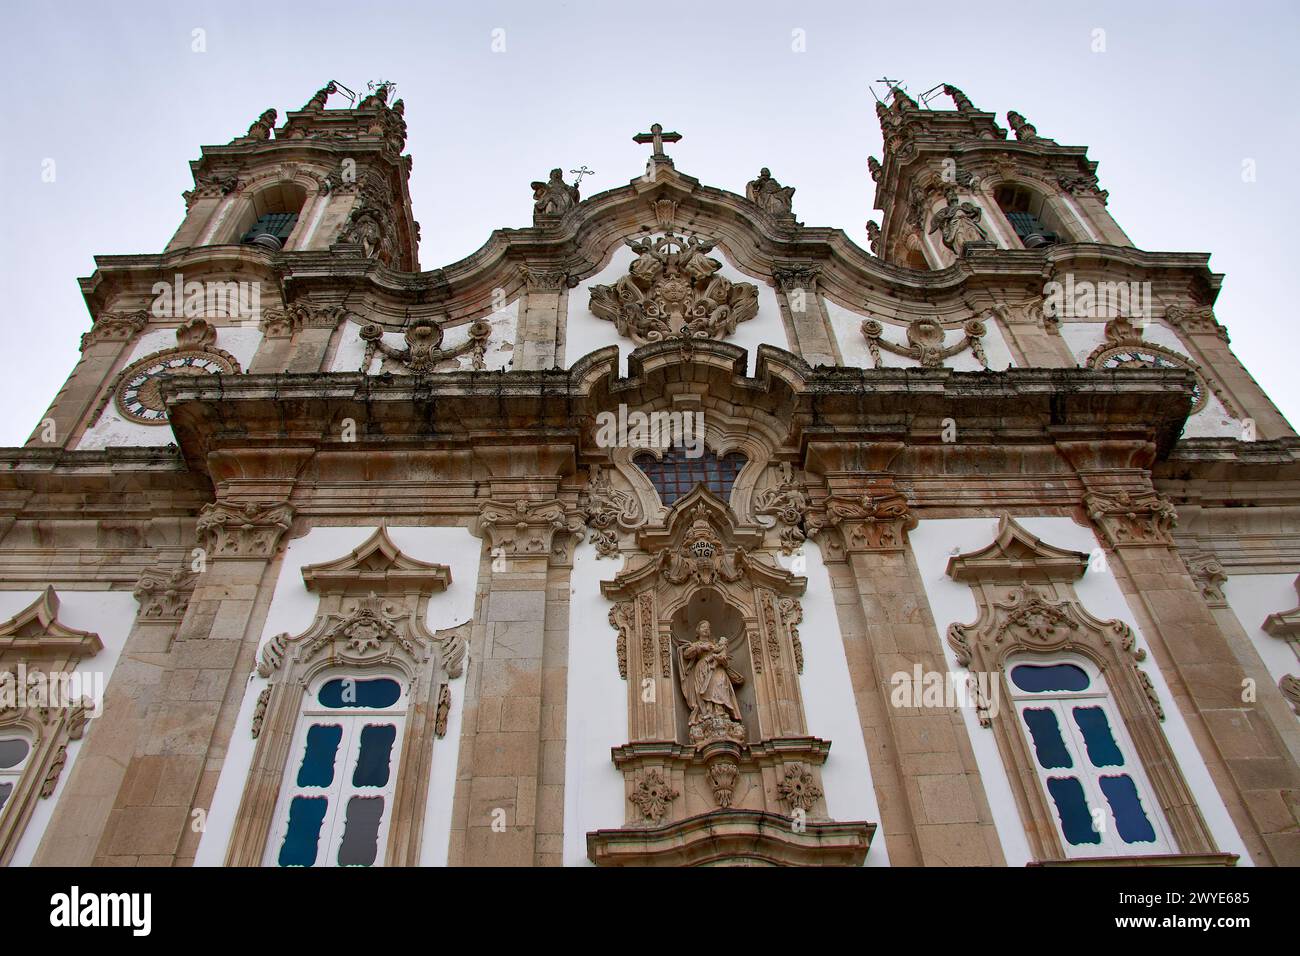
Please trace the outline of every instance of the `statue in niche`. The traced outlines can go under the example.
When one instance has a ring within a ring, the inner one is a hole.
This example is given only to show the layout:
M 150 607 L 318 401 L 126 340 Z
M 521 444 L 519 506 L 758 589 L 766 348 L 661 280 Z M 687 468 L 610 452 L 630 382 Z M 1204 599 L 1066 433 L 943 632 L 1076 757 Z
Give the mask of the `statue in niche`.
M 987 235 L 978 222 L 982 216 L 982 209 L 974 203 L 961 201 L 955 188 L 950 186 L 945 191 L 947 205 L 933 214 L 930 233 L 941 232 L 944 245 L 958 256 L 962 255 L 966 246 L 972 243 L 987 241 Z
M 746 187 L 746 197 L 772 215 L 778 217 L 792 217 L 792 197 L 796 190 L 792 187 L 784 187 L 772 177 L 768 168 L 763 167 L 756 179 L 749 182 Z
M 565 183 L 562 177 L 562 169 L 556 168 L 551 170 L 548 181 L 544 182 L 537 181 L 530 183 L 535 195 L 534 216 L 561 216 L 578 203 L 580 199 L 578 186 Z
M 722 637 L 713 638 L 710 621 L 704 620 L 697 626 L 695 639 L 680 646 L 681 687 L 689 709 L 688 725 L 691 742 L 699 743 L 720 739 L 729 739 L 744 743 L 745 735 L 735 688 L 744 684 L 744 678 L 730 667 L 726 639 Z

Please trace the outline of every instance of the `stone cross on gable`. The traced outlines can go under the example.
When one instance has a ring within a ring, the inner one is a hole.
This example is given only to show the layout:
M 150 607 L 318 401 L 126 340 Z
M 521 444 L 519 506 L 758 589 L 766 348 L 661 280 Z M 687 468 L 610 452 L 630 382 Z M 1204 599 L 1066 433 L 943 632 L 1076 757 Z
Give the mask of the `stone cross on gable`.
M 664 133 L 661 124 L 656 123 L 651 126 L 649 133 L 639 133 L 633 136 L 634 142 L 640 144 L 653 143 L 653 149 L 651 157 L 652 162 L 662 161 L 672 166 L 672 161 L 663 150 L 663 143 L 676 143 L 682 139 L 682 135 L 677 132 Z

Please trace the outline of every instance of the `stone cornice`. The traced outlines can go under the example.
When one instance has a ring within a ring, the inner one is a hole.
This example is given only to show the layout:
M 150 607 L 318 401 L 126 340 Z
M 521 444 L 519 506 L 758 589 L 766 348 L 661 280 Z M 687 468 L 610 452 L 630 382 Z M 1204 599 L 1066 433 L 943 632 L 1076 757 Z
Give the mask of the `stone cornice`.
M 762 281 L 792 261 L 819 270 L 819 287 L 844 301 L 860 303 L 875 290 L 898 300 L 904 311 L 912 305 L 929 313 L 948 302 L 955 308 L 967 294 L 990 283 L 1000 288 L 1011 278 L 1038 290 L 1052 270 L 1113 265 L 1137 270 L 1147 277 L 1157 272 L 1173 272 L 1176 286 L 1199 286 L 1203 297 L 1212 302 L 1221 278 L 1209 270 L 1207 254 L 1152 253 L 1132 248 L 1094 244 L 1061 244 L 1042 251 L 986 249 L 941 271 L 916 271 L 891 265 L 869 254 L 839 228 L 794 226 L 768 216 L 739 194 L 703 185 L 678 171 L 664 168 L 653 181 L 642 178 L 590 197 L 547 226 L 495 229 L 480 248 L 463 259 L 428 272 L 400 272 L 366 259 L 348 258 L 322 251 L 270 253 L 243 246 L 205 246 L 160 255 L 98 257 L 96 274 L 80 281 L 93 313 L 104 307 L 109 290 L 138 289 L 181 266 L 227 257 L 254 272 L 266 271 L 297 297 L 317 289 L 347 289 L 361 298 L 349 306 L 361 310 L 363 300 L 380 312 L 417 317 L 437 312 L 455 321 L 482 316 L 499 306 L 501 289 L 510 298 L 524 289 L 520 268 L 567 273 L 575 282 L 597 273 L 608 261 L 623 237 L 661 228 L 656 201 L 675 202 L 674 223 L 715 236 L 730 259 L 745 273 Z M 121 271 L 140 271 L 133 285 Z

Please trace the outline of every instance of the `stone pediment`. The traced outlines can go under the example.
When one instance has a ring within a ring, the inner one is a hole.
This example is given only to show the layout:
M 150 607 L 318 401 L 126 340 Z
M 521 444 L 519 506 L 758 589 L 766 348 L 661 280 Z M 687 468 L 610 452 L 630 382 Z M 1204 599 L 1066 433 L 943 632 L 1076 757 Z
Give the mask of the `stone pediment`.
M 0 656 L 12 655 L 24 659 L 39 657 L 58 657 L 66 659 L 76 659 L 96 655 L 104 646 L 98 634 L 67 627 L 58 620 L 59 598 L 51 585 L 30 605 L 0 625 Z
M 1010 516 L 1004 515 L 1000 519 L 996 538 L 979 551 L 954 556 L 948 561 L 947 574 L 955 580 L 962 582 L 992 581 L 997 582 L 1030 581 L 1076 581 L 1087 569 L 1088 555 L 1055 547 L 1044 542 L 1027 531 Z
M 308 590 L 322 594 L 411 593 L 428 594 L 445 590 L 451 584 L 451 574 L 448 566 L 431 564 L 407 557 L 391 540 L 385 527 L 380 527 L 361 545 L 343 558 L 304 567 L 301 575 Z

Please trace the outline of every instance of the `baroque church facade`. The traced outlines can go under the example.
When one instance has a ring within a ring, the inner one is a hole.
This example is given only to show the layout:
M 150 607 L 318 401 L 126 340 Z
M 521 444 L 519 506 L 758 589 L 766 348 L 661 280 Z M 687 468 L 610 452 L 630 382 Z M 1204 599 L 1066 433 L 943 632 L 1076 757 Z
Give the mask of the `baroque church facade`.
M 1111 216 L 1087 150 L 1050 140 L 1014 111 L 1004 126 L 949 85 L 943 107 L 895 88 L 877 108 L 885 151 L 867 162 L 881 221 L 868 224 L 869 253 L 839 230 L 800 223 L 794 191 L 764 169 L 740 191 L 707 186 L 676 167 L 668 151 L 681 135 L 656 126 L 634 138 L 651 153 L 643 175 L 585 200 L 559 169 L 535 183 L 532 226 L 499 229 L 468 259 L 422 272 L 408 186 L 404 106 L 384 83 L 349 103 L 332 82 L 283 121 L 270 109 L 230 144 L 202 148 L 180 229 L 161 253 L 101 256 L 81 287 L 92 318 L 79 361 L 25 447 L 0 454 L 0 865 L 36 865 L 1295 865 L 1300 862 L 1300 439 L 1234 355 L 1213 307 L 1220 282 L 1204 254 L 1137 250 Z

